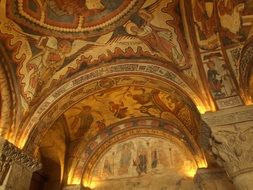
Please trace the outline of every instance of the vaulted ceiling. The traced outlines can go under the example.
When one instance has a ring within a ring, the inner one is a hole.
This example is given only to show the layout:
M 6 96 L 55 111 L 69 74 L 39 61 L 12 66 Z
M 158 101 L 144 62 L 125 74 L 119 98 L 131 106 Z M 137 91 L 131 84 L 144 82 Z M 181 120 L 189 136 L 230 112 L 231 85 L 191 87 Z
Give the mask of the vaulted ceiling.
M 69 178 L 65 180 L 69 183 L 80 182 L 86 171 L 92 174 L 91 168 L 86 168 L 89 160 L 95 166 L 94 155 L 99 154 L 95 151 L 85 154 L 90 146 L 96 150 L 105 149 L 100 153 L 107 155 L 108 147 L 103 147 L 101 142 L 118 143 L 112 137 L 118 136 L 119 143 L 138 136 L 145 138 L 167 138 L 172 144 L 176 144 L 189 152 L 184 155 L 191 154 L 199 167 L 205 165 L 205 157 L 201 148 L 200 133 L 202 126 L 200 115 L 208 111 L 214 111 L 252 103 L 252 64 L 253 4 L 251 0 L 119 0 L 11 0 L 0 0 L 0 57 L 1 107 L 1 134 L 19 147 L 33 154 L 61 163 L 61 179 L 67 171 Z M 72 159 L 67 160 L 69 168 L 64 168 L 66 154 Z M 134 142 L 141 142 L 140 138 Z M 136 127 L 139 131 L 133 132 Z

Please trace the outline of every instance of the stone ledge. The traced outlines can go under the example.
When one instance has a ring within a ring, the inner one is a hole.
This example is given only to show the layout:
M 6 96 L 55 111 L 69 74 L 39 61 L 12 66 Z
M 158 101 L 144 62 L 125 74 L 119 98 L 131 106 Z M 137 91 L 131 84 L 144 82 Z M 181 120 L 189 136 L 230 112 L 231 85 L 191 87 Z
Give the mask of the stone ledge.
M 210 127 L 212 126 L 216 126 L 229 125 L 237 123 L 249 121 L 253 121 L 253 105 L 249 105 L 251 106 L 242 106 L 219 111 L 215 112 L 208 112 L 204 114 L 201 116 L 204 122 L 205 121 Z

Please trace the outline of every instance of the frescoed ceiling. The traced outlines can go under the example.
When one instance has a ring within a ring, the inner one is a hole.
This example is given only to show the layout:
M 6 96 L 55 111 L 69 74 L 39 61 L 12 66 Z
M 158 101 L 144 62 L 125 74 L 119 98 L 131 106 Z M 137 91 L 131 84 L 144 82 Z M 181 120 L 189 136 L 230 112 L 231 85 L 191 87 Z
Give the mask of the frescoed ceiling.
M 65 112 L 64 114 L 71 132 L 70 136 L 71 140 L 85 136 L 90 139 L 97 134 L 101 130 L 121 120 L 138 117 L 149 117 L 162 118 L 172 122 L 173 121 L 179 125 L 185 126 L 186 130 L 194 136 L 198 135 L 196 129 L 197 122 L 196 122 L 194 117 L 196 117 L 192 112 L 192 108 L 177 97 L 176 94 L 169 94 L 155 89 L 140 87 L 135 87 L 128 86 L 124 87 L 120 87 L 115 89 L 109 89 L 108 91 L 97 93 L 85 99 Z
M 49 144 L 60 146 L 65 141 L 70 143 L 69 177 L 71 182 L 83 175 L 85 163 L 80 164 L 80 157 L 90 143 L 105 136 L 109 143 L 114 132 L 109 130 L 118 125 L 149 118 L 164 123 L 169 122 L 170 132 L 165 132 L 183 141 L 193 157 L 205 161 L 201 148 L 200 137 L 201 125 L 200 114 L 210 111 L 215 111 L 252 103 L 252 71 L 253 1 L 246 0 L 116 0 L 0 0 L 0 52 L 1 110 L 1 134 L 19 147 L 39 157 L 38 147 L 45 147 Z M 58 134 L 64 134 L 64 139 L 54 144 L 47 134 L 54 135 L 54 131 Z M 149 137 L 159 132 L 155 131 L 147 132 Z M 57 154 L 46 157 L 57 160 Z M 61 132 L 57 132 L 55 126 L 61 126 Z M 96 153 L 89 153 L 91 161 Z M 44 154 L 51 152 L 45 148 Z M 142 126 L 135 123 L 136 129 Z M 148 128 L 156 124 L 150 123 Z M 107 148 L 103 153 L 110 152 Z M 165 131 L 162 127 L 158 131 Z M 120 142 L 127 140 L 122 138 Z M 64 155 L 63 151 L 58 155 Z

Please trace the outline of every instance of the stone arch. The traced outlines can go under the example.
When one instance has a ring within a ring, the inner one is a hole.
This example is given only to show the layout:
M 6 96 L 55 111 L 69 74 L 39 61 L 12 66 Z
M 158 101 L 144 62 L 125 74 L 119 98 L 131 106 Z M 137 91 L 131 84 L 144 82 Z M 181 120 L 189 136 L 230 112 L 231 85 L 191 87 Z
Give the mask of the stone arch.
M 19 139 L 22 139 L 18 143 L 20 147 L 23 147 L 27 141 L 25 149 L 32 152 L 34 151 L 34 145 L 38 143 L 40 138 L 39 134 L 43 134 L 62 113 L 69 108 L 88 95 L 94 93 L 94 86 L 89 87 L 84 85 L 95 85 L 95 91 L 103 90 L 108 88 L 112 88 L 112 86 L 102 86 L 98 79 L 106 79 L 114 77 L 120 78 L 123 76 L 139 76 L 139 78 L 148 77 L 146 78 L 155 79 L 167 85 L 164 89 L 171 87 L 175 90 L 180 92 L 180 94 L 192 104 L 197 106 L 200 109 L 208 110 L 209 108 L 198 94 L 196 89 L 192 89 L 187 80 L 176 72 L 175 70 L 156 64 L 147 62 L 133 62 L 127 63 L 116 63 L 108 65 L 107 64 L 97 69 L 92 69 L 78 75 L 69 80 L 50 93 L 47 97 L 33 112 L 32 116 L 25 121 L 21 129 L 25 132 L 19 134 Z M 60 105 L 63 101 L 65 104 Z
M 86 179 L 90 178 L 91 172 L 93 168 L 89 167 L 92 165 L 93 167 L 97 161 L 114 143 L 118 143 L 127 139 L 128 139 L 144 135 L 162 138 L 166 139 L 171 138 L 176 141 L 180 141 L 191 153 L 194 157 L 199 168 L 205 166 L 205 157 L 196 139 L 190 134 L 180 126 L 175 125 L 173 122 L 167 121 L 162 119 L 145 117 L 130 119 L 117 123 L 115 123 L 108 127 L 108 131 L 103 131 L 95 137 L 89 141 L 86 145 L 82 142 L 74 149 L 76 150 L 71 151 L 72 155 L 76 155 L 76 159 L 71 161 L 68 176 L 68 184 L 75 183 L 83 183 L 85 186 L 84 178 Z M 109 131 L 113 131 L 112 133 Z
M 19 92 L 16 87 L 15 84 L 16 83 L 14 75 L 12 66 L 10 65 L 12 64 L 6 52 L 5 48 L 3 48 L 0 44 L 0 57 L 1 55 L 0 62 L 0 101 L 1 103 L 0 108 L 1 112 L 0 121 L 1 119 L 0 126 L 0 135 L 12 142 L 14 142 L 15 137 L 18 130 L 14 127 L 17 125 L 17 115 L 19 111 L 20 107 L 18 104 L 20 102 L 19 98 Z

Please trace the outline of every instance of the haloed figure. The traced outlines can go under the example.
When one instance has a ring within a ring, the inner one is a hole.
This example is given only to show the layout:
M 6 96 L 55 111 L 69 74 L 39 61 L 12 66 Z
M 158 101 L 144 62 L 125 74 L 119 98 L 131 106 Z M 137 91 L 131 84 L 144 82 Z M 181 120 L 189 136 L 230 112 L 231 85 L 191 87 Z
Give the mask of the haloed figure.
M 33 68 L 33 73 L 31 73 L 31 77 L 29 82 L 31 89 L 31 94 L 33 90 L 38 93 L 46 84 L 49 79 L 61 68 L 64 62 L 65 58 L 68 53 L 70 53 L 72 46 L 71 42 L 70 42 L 66 40 L 58 40 L 51 38 L 45 37 L 41 37 L 38 41 L 37 48 L 40 48 L 42 51 L 36 55 L 31 58 L 28 63 L 28 65 L 32 70 Z M 51 47 L 56 43 L 56 48 Z

